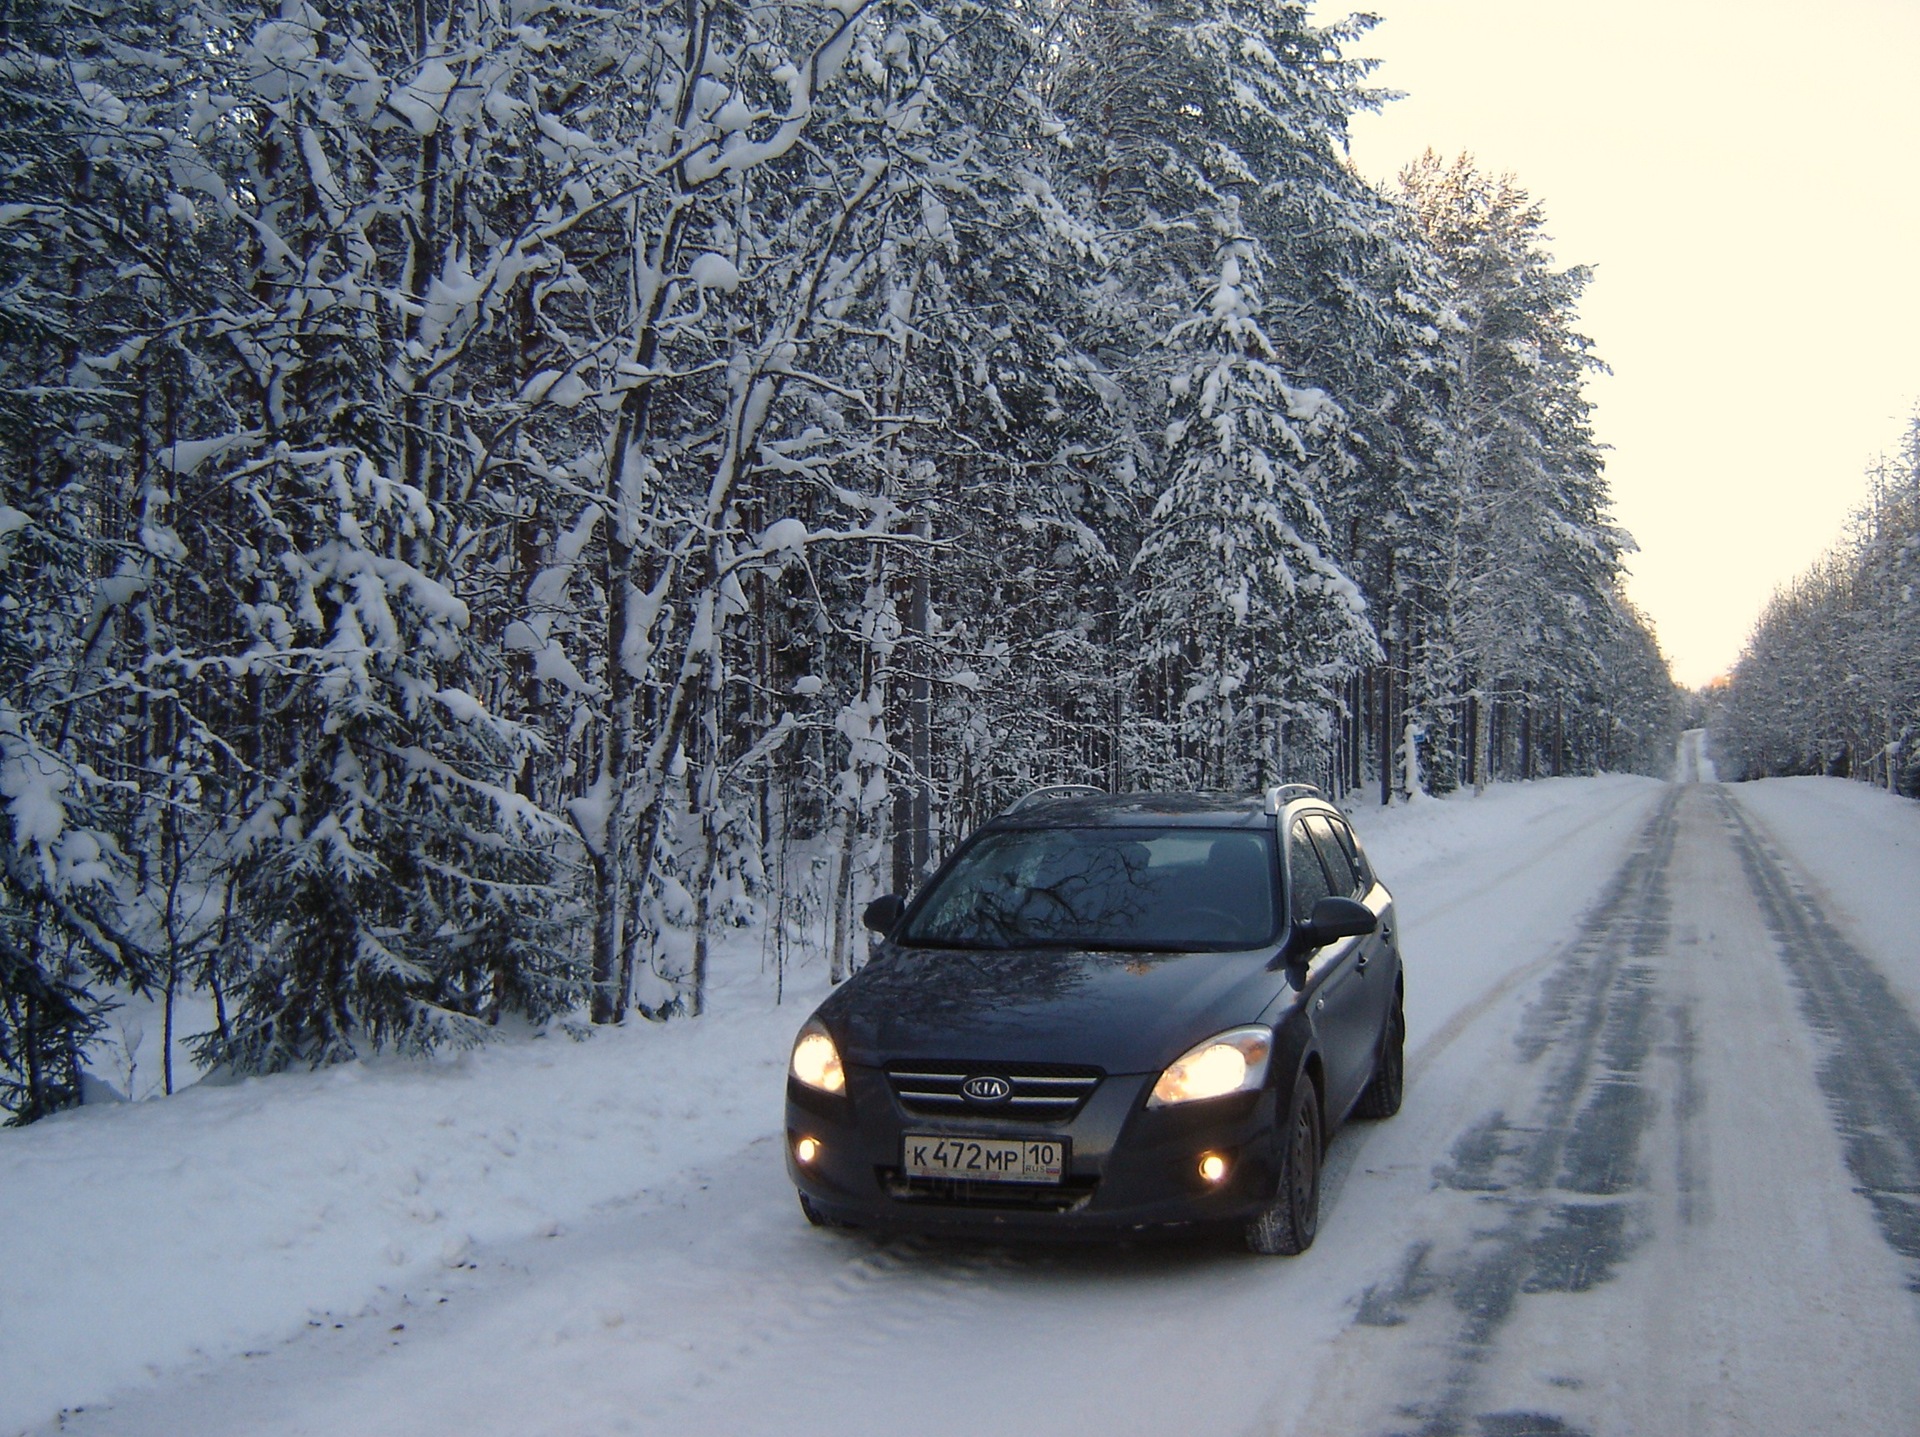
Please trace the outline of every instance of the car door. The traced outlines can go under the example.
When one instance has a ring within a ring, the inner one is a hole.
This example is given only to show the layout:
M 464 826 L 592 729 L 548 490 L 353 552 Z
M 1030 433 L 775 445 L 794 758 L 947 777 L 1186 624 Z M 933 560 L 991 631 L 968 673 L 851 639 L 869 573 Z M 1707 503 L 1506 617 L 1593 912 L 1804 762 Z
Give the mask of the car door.
M 1337 940 L 1303 956 L 1307 970 L 1305 997 L 1314 1031 L 1318 1039 L 1327 1083 L 1325 1104 L 1330 1117 L 1346 1113 L 1371 1072 L 1378 1025 L 1371 1027 L 1370 995 L 1361 961 L 1366 954 L 1364 937 Z M 1290 826 L 1287 841 L 1290 917 L 1296 923 L 1308 920 L 1318 899 L 1336 892 L 1304 819 L 1296 817 Z
M 1392 1007 L 1396 969 L 1391 930 L 1391 900 L 1384 887 L 1373 882 L 1343 821 L 1331 815 L 1309 815 L 1305 822 L 1316 843 L 1335 890 L 1366 904 L 1381 922 L 1374 932 L 1354 940 L 1360 952 L 1355 964 L 1360 973 L 1356 983 L 1364 989 L 1370 1041 L 1378 1041 Z
M 1379 927 L 1374 935 L 1376 960 L 1385 962 L 1397 975 L 1400 970 L 1400 958 L 1397 943 L 1397 919 L 1392 896 L 1372 870 L 1357 835 L 1341 816 L 1329 816 L 1327 821 L 1356 876 L 1357 885 L 1353 896 L 1367 905 L 1379 917 Z

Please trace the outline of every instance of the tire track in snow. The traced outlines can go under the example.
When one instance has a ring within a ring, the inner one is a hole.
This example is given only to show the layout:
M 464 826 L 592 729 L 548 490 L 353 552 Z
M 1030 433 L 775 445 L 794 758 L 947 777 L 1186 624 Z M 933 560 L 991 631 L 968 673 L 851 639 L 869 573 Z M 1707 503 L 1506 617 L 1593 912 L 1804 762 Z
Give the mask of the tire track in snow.
M 1847 1164 L 1891 1248 L 1907 1261 L 1907 1288 L 1920 1295 L 1920 1028 L 1876 967 L 1823 912 L 1760 827 L 1722 787 L 1715 794 L 1751 888 L 1760 905 L 1804 1017 L 1826 1051 L 1815 1075 L 1843 1144 Z
M 1654 1103 L 1641 1078 L 1663 1024 L 1673 1020 L 1656 1005 L 1652 959 L 1666 946 L 1671 912 L 1668 883 L 1682 789 L 1669 789 L 1599 903 L 1583 918 L 1578 936 L 1559 956 L 1517 1038 L 1522 1065 L 1540 1070 L 1539 1085 L 1525 1113 L 1492 1112 L 1461 1135 L 1437 1176 L 1448 1187 L 1478 1196 L 1495 1218 L 1458 1251 L 1421 1241 L 1409 1247 L 1396 1280 L 1363 1293 L 1357 1323 L 1373 1327 L 1438 1324 L 1444 1371 L 1431 1398 L 1399 1407 L 1419 1437 L 1530 1437 L 1534 1434 L 1576 1434 L 1580 1430 L 1548 1412 L 1476 1412 L 1480 1377 L 1525 1294 L 1586 1291 L 1609 1280 L 1639 1243 L 1640 1140 L 1654 1116 Z M 1680 1019 L 1682 1057 L 1691 1015 Z
M 1511 971 L 1470 1001 L 1461 1006 L 1407 1055 L 1407 1083 L 1416 1085 L 1449 1048 L 1515 991 L 1533 982 L 1564 958 L 1564 951 L 1551 951 Z M 1422 911 L 1422 924 L 1428 926 L 1506 886 L 1524 874 L 1561 862 L 1560 843 L 1565 834 L 1554 834 L 1554 841 L 1535 844 L 1525 859 L 1500 871 L 1488 880 L 1462 890 L 1456 898 Z M 1632 793 L 1619 802 L 1592 814 L 1585 823 L 1588 827 L 1604 823 L 1631 806 L 1644 801 L 1644 794 Z
M 1564 861 L 1560 846 L 1575 827 L 1570 824 L 1566 829 L 1553 831 L 1543 836 L 1536 836 L 1524 857 L 1492 873 L 1479 882 L 1464 886 L 1450 893 L 1446 899 L 1423 910 L 1421 917 L 1424 924 L 1434 925 L 1458 912 L 1478 905 L 1486 896 L 1511 884 L 1514 879 L 1531 872 L 1551 869 Z M 1585 816 L 1578 827 L 1591 827 L 1606 823 L 1616 815 L 1645 801 L 1645 790 L 1633 790 L 1622 795 L 1618 801 Z

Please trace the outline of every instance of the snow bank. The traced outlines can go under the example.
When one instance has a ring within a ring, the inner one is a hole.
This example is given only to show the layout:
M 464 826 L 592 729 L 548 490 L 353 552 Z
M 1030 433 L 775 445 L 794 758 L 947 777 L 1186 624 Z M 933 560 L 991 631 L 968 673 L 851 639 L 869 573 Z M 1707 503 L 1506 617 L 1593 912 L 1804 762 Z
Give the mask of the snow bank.
M 1769 836 L 1818 887 L 1815 897 L 1824 911 L 1847 927 L 1856 945 L 1872 955 L 1913 1014 L 1920 1017 L 1920 804 L 1855 781 L 1833 778 L 1803 777 L 1765 780 L 1728 786 L 1737 801 L 1766 828 Z
M 587 1041 L 522 1037 L 431 1064 L 388 1059 L 189 1090 L 167 1101 L 87 1107 L 0 1135 L 0 1230 L 8 1235 L 0 1275 L 0 1432 L 8 1433 L 200 1357 L 231 1355 L 275 1344 L 320 1318 L 349 1315 L 463 1260 L 473 1246 L 553 1233 L 593 1212 L 737 1150 L 779 1123 L 783 1068 L 792 1034 L 826 985 L 818 967 L 776 1008 L 752 937 L 725 954 L 715 1016 L 698 1021 L 597 1032 Z

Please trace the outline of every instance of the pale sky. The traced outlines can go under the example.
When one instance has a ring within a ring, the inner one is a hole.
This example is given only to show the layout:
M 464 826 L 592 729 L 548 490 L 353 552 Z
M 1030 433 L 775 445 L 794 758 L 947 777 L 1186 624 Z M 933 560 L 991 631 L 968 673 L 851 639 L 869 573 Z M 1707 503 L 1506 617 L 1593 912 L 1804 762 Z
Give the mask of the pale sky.
M 1764 601 L 1840 537 L 1850 508 L 1866 495 L 1866 466 L 1897 448 L 1920 395 L 1920 0 L 1830 0 L 1818 6 L 1763 0 L 1388 0 L 1333 6 L 1321 0 L 1320 20 L 1367 8 L 1383 20 L 1352 52 L 1382 60 L 1374 81 L 1407 97 L 1353 123 L 1353 155 L 1361 172 L 1383 182 L 1429 145 L 1446 156 L 1469 150 L 1484 170 L 1509 171 L 1544 205 L 1557 261 L 1595 267 L 1580 321 L 1615 374 L 1591 382 L 1618 520 L 1637 540 L 1628 593 L 1650 614 L 1679 681 L 1696 686 L 1732 665 Z

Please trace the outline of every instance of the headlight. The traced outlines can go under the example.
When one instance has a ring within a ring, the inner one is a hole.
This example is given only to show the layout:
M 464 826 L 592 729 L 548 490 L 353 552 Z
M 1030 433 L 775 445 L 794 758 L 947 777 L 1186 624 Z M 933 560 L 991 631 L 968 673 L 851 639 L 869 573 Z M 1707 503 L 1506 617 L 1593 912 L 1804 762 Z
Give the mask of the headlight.
M 795 1042 L 790 1061 L 790 1076 L 807 1086 L 832 1094 L 844 1093 L 846 1084 L 842 1063 L 836 1047 L 824 1026 L 817 1020 L 809 1020 L 803 1027 Z
M 1163 1071 L 1149 1099 L 1149 1106 L 1164 1106 L 1257 1090 L 1264 1084 L 1272 1048 L 1272 1031 L 1264 1026 L 1250 1026 L 1222 1032 L 1194 1046 Z

